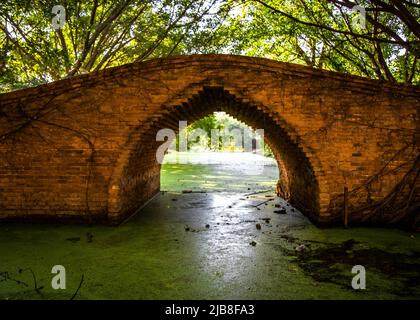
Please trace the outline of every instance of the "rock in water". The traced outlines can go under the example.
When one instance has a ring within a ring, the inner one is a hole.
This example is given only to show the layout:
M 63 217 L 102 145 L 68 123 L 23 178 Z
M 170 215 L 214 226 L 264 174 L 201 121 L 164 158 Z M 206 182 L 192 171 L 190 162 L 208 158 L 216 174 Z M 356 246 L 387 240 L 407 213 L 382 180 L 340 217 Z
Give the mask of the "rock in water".
M 281 214 L 287 214 L 287 213 L 286 209 L 281 209 L 279 210 L 275 210 L 274 213 Z
M 73 237 L 71 238 L 67 238 L 66 240 L 71 242 L 75 242 L 80 241 L 80 237 Z
M 306 248 L 307 247 L 303 244 L 302 244 L 298 246 L 294 249 L 298 252 L 301 252 L 305 250 Z
M 89 232 L 86 233 L 87 242 L 89 243 L 93 242 L 93 235 Z

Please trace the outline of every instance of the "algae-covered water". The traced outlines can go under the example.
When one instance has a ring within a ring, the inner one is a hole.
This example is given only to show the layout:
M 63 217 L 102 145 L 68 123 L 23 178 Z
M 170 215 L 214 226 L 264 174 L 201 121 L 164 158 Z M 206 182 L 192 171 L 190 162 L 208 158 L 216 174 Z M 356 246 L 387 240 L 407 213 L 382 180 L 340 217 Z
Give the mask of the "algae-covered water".
M 376 228 L 343 228 L 321 229 L 314 226 L 301 213 L 273 194 L 278 172 L 275 162 L 266 158 L 262 171 L 257 174 L 249 174 L 250 169 L 259 156 L 243 154 L 210 156 L 206 164 L 200 164 L 200 155 L 190 155 L 185 165 L 185 154 L 170 154 L 162 167 L 161 186 L 162 192 L 137 214 L 118 227 L 105 226 L 10 224 L 0 224 L 0 299 L 285 299 L 420 299 L 420 235 L 399 230 Z M 66 273 L 66 289 L 54 290 L 51 285 L 52 276 L 51 270 L 54 265 L 64 265 Z M 366 271 L 366 290 L 356 290 L 351 287 L 354 265 L 363 265 Z M 286 208 L 286 214 L 276 213 L 282 208 Z

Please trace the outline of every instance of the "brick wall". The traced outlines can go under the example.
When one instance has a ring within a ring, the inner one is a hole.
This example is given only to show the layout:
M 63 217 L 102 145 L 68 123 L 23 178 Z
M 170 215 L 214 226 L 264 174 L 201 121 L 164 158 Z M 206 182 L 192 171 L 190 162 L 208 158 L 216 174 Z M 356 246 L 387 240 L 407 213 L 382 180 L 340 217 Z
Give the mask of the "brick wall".
M 163 127 L 177 129 L 179 120 L 194 121 L 214 111 L 224 111 L 256 128 L 264 129 L 267 142 L 274 151 L 282 173 L 277 190 L 317 223 L 329 224 L 340 220 L 343 212 L 343 187 L 349 188 L 349 208 L 352 222 L 362 221 L 372 213 L 371 205 L 387 196 L 417 162 L 420 91 L 418 87 L 403 86 L 257 58 L 219 55 L 195 55 L 174 57 L 127 65 L 64 80 L 33 88 L 0 95 L 0 219 L 69 219 L 75 221 L 106 221 L 117 223 L 135 211 L 159 190 L 160 167 L 155 158 L 156 149 L 161 142 L 155 142 L 156 132 Z M 419 194 L 403 187 L 398 199 L 419 202 Z

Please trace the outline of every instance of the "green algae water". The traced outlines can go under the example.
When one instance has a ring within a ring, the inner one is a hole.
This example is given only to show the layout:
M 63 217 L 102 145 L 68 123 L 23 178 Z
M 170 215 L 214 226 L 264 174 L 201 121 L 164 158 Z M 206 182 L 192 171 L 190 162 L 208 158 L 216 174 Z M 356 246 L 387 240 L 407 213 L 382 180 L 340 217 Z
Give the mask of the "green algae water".
M 262 172 L 257 175 L 247 175 L 246 170 L 257 156 L 236 154 L 231 163 L 224 154 L 216 155 L 204 164 L 200 163 L 200 155 L 169 154 L 165 160 L 161 173 L 161 192 L 142 210 L 118 227 L 69 225 L 0 224 L 0 299 L 284 299 L 420 299 L 420 236 L 406 231 L 380 228 L 345 228 L 318 229 L 297 210 L 273 193 L 278 177 L 276 163 L 267 158 Z M 66 271 L 66 290 L 54 290 L 51 285 L 52 276 L 51 270 L 54 265 L 63 265 Z M 366 290 L 352 289 L 352 267 L 360 264 L 366 269 Z M 275 213 L 279 207 L 285 207 L 286 214 Z

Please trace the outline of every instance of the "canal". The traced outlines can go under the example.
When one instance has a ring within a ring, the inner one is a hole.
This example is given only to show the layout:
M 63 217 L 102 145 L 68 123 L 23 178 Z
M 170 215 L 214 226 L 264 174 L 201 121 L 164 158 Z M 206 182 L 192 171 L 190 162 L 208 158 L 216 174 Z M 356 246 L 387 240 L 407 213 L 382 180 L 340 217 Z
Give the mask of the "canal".
M 274 159 L 246 153 L 183 154 L 173 153 L 167 155 L 161 170 L 161 192 L 140 211 L 118 227 L 69 225 L 27 224 L 0 224 L 0 299 L 70 299 L 77 292 L 75 299 L 390 299 L 409 298 L 420 299 L 420 235 L 396 229 L 359 227 L 320 229 L 284 200 L 275 196 L 274 190 L 279 173 Z M 66 290 L 53 290 L 51 268 L 60 264 L 66 269 Z M 357 290 L 352 287 L 353 269 L 355 265 L 363 266 L 366 272 L 366 290 Z

